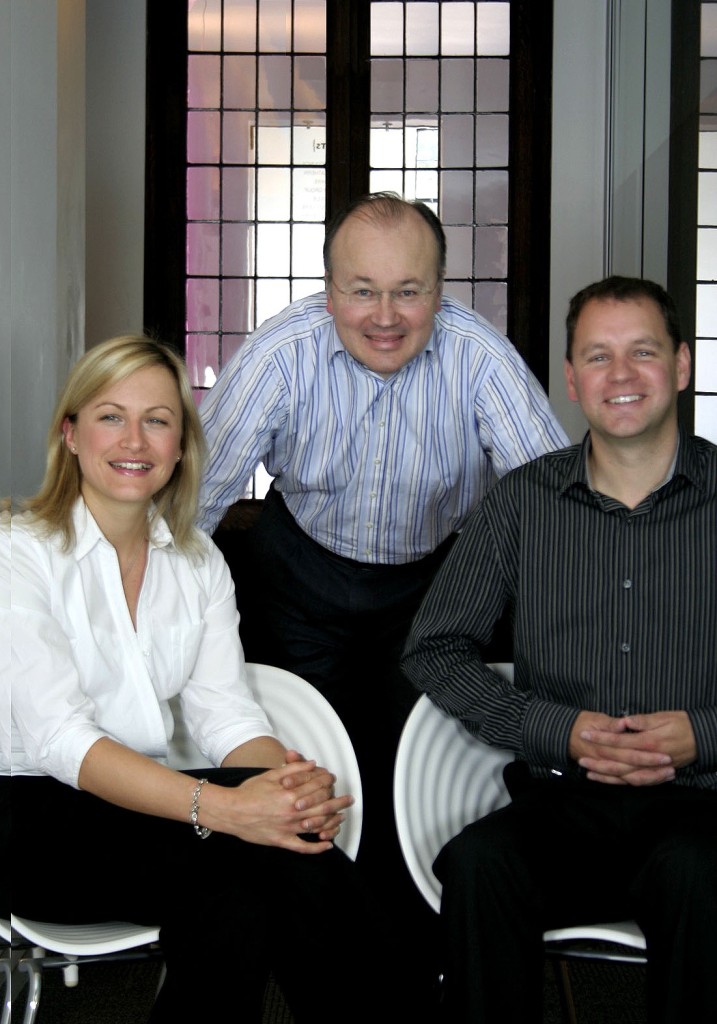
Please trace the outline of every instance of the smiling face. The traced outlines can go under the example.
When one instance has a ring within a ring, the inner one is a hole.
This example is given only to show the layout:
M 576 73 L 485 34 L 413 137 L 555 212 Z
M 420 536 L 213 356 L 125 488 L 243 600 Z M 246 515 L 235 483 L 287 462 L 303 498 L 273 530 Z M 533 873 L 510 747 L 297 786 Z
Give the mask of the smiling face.
M 439 277 L 437 243 L 430 228 L 420 215 L 408 209 L 398 221 L 373 218 L 360 213 L 350 215 L 339 229 L 331 247 L 331 278 L 327 286 L 327 309 L 334 316 L 338 335 L 343 345 L 354 358 L 378 374 L 387 377 L 405 365 L 424 349 L 432 333 L 435 314 L 440 308 L 442 282 Z M 396 306 L 388 293 L 413 288 L 426 293 L 425 300 L 409 308 Z M 344 293 L 363 288 L 382 292 L 378 302 L 368 308 L 350 303 Z
M 78 458 L 81 475 L 81 493 L 93 514 L 98 510 L 130 504 L 146 507 L 152 498 L 169 480 L 181 455 L 182 409 L 178 388 L 170 371 L 163 366 L 149 366 L 135 372 L 99 393 L 78 411 L 74 421 L 66 419 L 63 425 L 64 441 Z
M 642 439 L 672 441 L 677 431 L 677 394 L 688 385 L 690 373 L 690 352 L 684 341 L 676 351 L 659 307 L 651 298 L 637 298 L 629 300 L 590 299 L 583 308 L 575 326 L 571 361 L 564 362 L 569 399 L 578 402 L 589 423 L 593 437 L 615 440 Z

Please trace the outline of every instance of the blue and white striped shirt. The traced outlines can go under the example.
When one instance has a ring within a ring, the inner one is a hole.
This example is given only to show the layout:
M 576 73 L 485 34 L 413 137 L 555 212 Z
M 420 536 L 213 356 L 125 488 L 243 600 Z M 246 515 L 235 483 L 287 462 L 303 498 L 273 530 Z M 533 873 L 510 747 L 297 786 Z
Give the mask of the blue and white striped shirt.
M 227 365 L 199 409 L 209 446 L 209 464 L 200 499 L 200 527 L 212 532 L 227 507 L 243 495 L 253 470 L 262 461 L 300 527 L 320 545 L 341 556 L 368 563 L 401 564 L 427 555 L 459 527 L 496 476 L 547 452 L 568 444 L 543 391 L 511 343 L 480 316 L 451 297 L 444 297 L 431 338 L 420 354 L 387 379 L 361 365 L 341 344 L 323 292 L 295 302 L 260 327 Z

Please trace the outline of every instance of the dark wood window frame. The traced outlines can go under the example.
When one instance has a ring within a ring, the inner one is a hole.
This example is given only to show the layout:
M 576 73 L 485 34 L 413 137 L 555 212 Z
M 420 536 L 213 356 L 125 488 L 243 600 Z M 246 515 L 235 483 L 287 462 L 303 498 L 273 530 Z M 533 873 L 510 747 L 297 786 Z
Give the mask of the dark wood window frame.
M 549 302 L 550 192 L 553 0 L 511 0 L 511 46 L 508 298 L 508 335 L 546 389 L 549 369 Z M 187 19 L 185 5 L 147 0 L 147 112 L 144 315 L 146 329 L 184 351 L 186 214 L 186 180 Z M 369 176 L 370 78 L 370 0 L 327 0 L 327 218 L 352 197 L 367 191 Z

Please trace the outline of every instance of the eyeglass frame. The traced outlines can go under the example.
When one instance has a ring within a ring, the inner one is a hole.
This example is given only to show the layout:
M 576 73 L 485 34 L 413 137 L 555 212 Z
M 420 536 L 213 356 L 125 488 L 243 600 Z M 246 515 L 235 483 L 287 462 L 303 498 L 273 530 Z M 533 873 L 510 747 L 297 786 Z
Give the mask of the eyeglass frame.
M 341 289 L 330 276 L 327 281 L 327 286 L 336 290 L 345 300 L 348 305 L 370 309 L 380 305 L 383 296 L 388 295 L 392 304 L 400 308 L 420 308 L 426 305 L 430 297 L 442 283 L 442 277 L 437 278 L 436 283 L 429 289 L 424 288 L 402 289 L 375 289 L 364 287 L 359 287 L 352 290 Z M 409 290 L 416 292 L 417 296 L 415 301 L 406 302 L 396 297 L 399 292 Z M 367 291 L 372 293 L 373 298 L 361 300 L 356 300 L 355 295 L 356 291 Z

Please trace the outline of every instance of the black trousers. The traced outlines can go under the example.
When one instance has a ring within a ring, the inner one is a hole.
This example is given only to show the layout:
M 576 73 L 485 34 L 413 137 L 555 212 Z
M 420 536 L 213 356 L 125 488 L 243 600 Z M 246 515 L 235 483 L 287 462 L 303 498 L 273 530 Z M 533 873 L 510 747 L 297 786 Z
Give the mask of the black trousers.
M 392 796 L 393 767 L 400 731 L 418 695 L 400 671 L 399 662 L 409 628 L 424 595 L 451 546 L 452 538 L 423 560 L 403 565 L 368 565 L 336 556 L 309 538 L 290 515 L 281 496 L 272 488 L 267 496 L 258 525 L 252 529 L 248 551 L 249 563 L 236 568 L 237 584 L 241 618 L 240 631 L 247 660 L 273 664 L 298 674 L 317 687 L 340 715 L 356 749 L 364 793 L 364 822 L 357 864 L 386 907 L 393 907 L 394 919 L 415 949 L 415 986 L 427 985 L 431 974 L 431 950 L 437 930 L 436 916 L 425 904 L 405 869 L 395 830 Z
M 161 924 L 160 939 L 167 965 L 166 979 L 152 1014 L 152 1024 L 194 1024 L 198 1021 L 260 1022 L 262 997 L 270 969 L 276 975 L 297 1022 L 366 1022 L 384 1002 L 397 1014 L 404 1004 L 405 980 L 384 915 L 360 881 L 354 865 L 339 849 L 312 856 L 248 843 L 216 832 L 202 841 L 189 825 L 128 811 L 48 778 L 16 777 L 12 779 L 13 912 L 32 918 L 77 923 L 116 919 Z M 239 785 L 253 769 L 214 769 L 199 773 L 225 785 Z M 385 968 L 397 971 L 396 982 L 385 991 Z
M 470 825 L 442 849 L 433 868 L 443 885 L 441 917 L 445 954 L 445 1020 L 451 1024 L 536 1024 L 542 1019 L 543 931 L 555 927 L 635 918 L 646 935 L 648 955 L 648 1013 L 651 1024 L 679 1024 L 717 1021 L 715 974 L 717 966 L 717 793 L 668 784 L 649 788 L 616 787 L 585 781 L 555 781 L 531 781 L 514 794 L 512 804 Z

